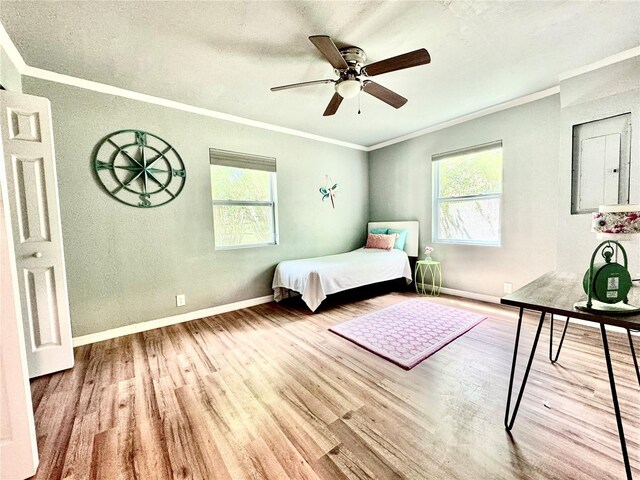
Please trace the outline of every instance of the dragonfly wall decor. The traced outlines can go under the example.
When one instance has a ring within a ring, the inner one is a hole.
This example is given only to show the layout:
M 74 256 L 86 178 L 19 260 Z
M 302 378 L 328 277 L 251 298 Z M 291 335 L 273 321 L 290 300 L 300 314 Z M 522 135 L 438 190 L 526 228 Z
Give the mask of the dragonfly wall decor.
M 321 187 L 319 190 L 322 195 L 322 199 L 323 201 L 329 198 L 331 202 L 333 208 L 335 208 L 335 197 L 336 193 L 335 192 L 338 188 L 338 184 L 332 182 L 330 177 L 327 174 L 326 179 L 326 187 Z

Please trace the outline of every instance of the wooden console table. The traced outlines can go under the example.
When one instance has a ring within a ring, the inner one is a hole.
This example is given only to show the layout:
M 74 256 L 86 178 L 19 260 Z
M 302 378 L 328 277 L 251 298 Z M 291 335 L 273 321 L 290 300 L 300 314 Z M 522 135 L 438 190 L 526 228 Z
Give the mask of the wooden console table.
M 639 383 L 640 385 L 640 374 L 633 344 L 633 340 L 630 332 L 640 330 L 640 314 L 617 316 L 607 314 L 603 312 L 586 312 L 573 309 L 573 303 L 586 298 L 582 285 L 582 277 L 576 274 L 556 272 L 548 272 L 532 282 L 501 299 L 502 304 L 518 307 L 519 313 L 504 422 L 507 431 L 511 431 L 515 421 L 537 346 L 543 323 L 547 314 L 551 315 L 551 329 L 553 329 L 553 315 L 567 316 L 567 321 L 554 359 L 552 352 L 552 347 L 550 343 L 549 358 L 553 364 L 558 358 L 568 323 L 570 318 L 585 320 L 599 324 L 613 403 L 627 479 L 632 480 L 632 473 L 626 444 L 608 343 L 606 329 L 607 324 L 626 329 Z M 537 311 L 541 313 L 528 362 L 514 408 L 509 419 L 514 376 L 524 309 Z M 640 287 L 633 286 L 629 295 L 629 304 L 640 305 Z M 553 334 L 549 340 L 553 343 Z

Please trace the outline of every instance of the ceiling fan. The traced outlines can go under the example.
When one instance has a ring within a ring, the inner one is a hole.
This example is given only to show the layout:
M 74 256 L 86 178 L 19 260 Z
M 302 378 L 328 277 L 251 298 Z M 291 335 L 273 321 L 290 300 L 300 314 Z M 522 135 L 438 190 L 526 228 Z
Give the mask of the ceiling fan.
M 328 35 L 315 35 L 308 38 L 333 67 L 338 79 L 329 79 L 310 81 L 274 87 L 270 91 L 276 91 L 312 85 L 334 83 L 336 91 L 330 101 L 322 116 L 329 116 L 335 114 L 344 98 L 352 98 L 358 95 L 361 90 L 379 99 L 397 109 L 401 107 L 406 103 L 407 99 L 375 82 L 368 79 L 369 77 L 430 63 L 431 58 L 427 50 L 423 48 L 407 53 L 369 64 L 365 66 L 366 57 L 365 52 L 359 47 L 347 47 L 339 49 Z

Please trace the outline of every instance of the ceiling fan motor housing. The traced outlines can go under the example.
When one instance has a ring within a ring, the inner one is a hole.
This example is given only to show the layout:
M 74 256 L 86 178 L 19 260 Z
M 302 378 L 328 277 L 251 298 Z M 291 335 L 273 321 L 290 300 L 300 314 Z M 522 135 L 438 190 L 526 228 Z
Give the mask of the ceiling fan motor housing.
M 366 55 L 364 51 L 358 47 L 347 47 L 340 49 L 340 53 L 348 65 L 348 69 L 335 69 L 335 73 L 341 78 L 335 83 L 335 90 L 344 98 L 354 98 L 362 89 L 363 85 L 360 79 L 360 70 L 366 60 Z
M 365 51 L 358 47 L 348 47 L 340 49 L 340 53 L 348 65 L 352 68 L 359 68 L 363 65 L 366 60 L 366 56 Z

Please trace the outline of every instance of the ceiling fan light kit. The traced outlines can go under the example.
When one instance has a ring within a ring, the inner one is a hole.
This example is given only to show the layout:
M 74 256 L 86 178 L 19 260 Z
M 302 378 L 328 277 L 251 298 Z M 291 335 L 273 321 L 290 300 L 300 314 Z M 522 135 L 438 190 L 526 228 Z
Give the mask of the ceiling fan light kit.
M 335 84 L 335 88 L 337 92 L 342 98 L 347 99 L 353 98 L 357 96 L 362 89 L 362 85 L 359 79 L 348 79 L 339 81 Z
M 315 35 L 308 38 L 333 67 L 335 73 L 339 78 L 335 80 L 330 79 L 318 80 L 273 87 L 270 91 L 278 91 L 287 89 L 319 84 L 334 83 L 335 91 L 323 115 L 328 116 L 335 114 L 343 99 L 355 98 L 362 90 L 397 109 L 403 106 L 407 101 L 407 99 L 367 78 L 374 76 L 430 63 L 430 56 L 426 49 L 420 49 L 367 65 L 364 65 L 366 54 L 361 48 L 352 46 L 338 49 L 332 39 L 325 35 Z

